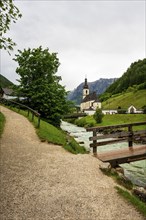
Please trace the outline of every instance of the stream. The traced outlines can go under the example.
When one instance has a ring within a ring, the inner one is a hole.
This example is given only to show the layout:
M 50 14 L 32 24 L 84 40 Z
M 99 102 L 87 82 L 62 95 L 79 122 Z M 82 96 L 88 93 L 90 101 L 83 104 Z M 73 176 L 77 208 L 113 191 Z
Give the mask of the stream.
M 144 187 L 146 187 L 146 160 L 142 160 L 140 161 L 132 162 L 128 164 L 128 163 L 123 164 L 119 165 L 124 169 L 124 175 L 133 182 L 133 184 Z M 92 136 L 92 132 L 86 132 L 86 129 L 82 127 L 79 127 L 73 124 L 63 121 L 62 120 L 61 126 L 62 130 L 66 131 L 72 136 L 73 136 L 78 143 L 82 143 L 80 145 L 85 147 L 87 151 L 91 152 L 92 154 L 92 150 L 89 145 L 91 143 L 88 138 Z M 116 146 L 116 149 L 127 148 L 127 142 L 122 142 L 124 143 L 118 143 L 110 145 L 100 146 L 98 149 L 99 152 L 109 151 L 114 149 Z

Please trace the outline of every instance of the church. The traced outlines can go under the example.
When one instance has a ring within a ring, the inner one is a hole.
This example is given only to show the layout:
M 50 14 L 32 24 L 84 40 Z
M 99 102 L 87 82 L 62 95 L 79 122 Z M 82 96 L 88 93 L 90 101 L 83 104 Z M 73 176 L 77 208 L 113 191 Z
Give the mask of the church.
M 94 114 L 95 111 L 97 107 L 100 108 L 101 108 L 101 103 L 98 99 L 97 94 L 96 96 L 96 92 L 90 93 L 87 81 L 87 78 L 85 78 L 85 80 L 83 88 L 83 97 L 82 101 L 80 105 L 80 108 L 81 112 L 85 112 L 89 114 Z

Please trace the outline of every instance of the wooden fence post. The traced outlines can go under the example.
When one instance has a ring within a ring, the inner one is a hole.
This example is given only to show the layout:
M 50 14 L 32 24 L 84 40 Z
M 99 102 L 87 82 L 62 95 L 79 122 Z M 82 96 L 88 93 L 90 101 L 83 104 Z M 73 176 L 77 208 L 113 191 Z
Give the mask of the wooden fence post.
M 34 112 L 32 112 L 32 122 L 34 119 Z
M 39 129 L 40 125 L 40 116 L 38 116 L 38 124 L 37 126 Z
M 97 155 L 97 148 L 96 143 L 97 145 L 97 140 L 93 140 L 93 154 L 96 155 Z M 93 137 L 96 137 L 96 130 L 93 130 Z
M 133 134 L 132 125 L 129 125 L 128 128 L 129 135 L 128 142 L 128 146 L 131 147 L 133 146 L 133 142 L 132 137 L 133 139 Z

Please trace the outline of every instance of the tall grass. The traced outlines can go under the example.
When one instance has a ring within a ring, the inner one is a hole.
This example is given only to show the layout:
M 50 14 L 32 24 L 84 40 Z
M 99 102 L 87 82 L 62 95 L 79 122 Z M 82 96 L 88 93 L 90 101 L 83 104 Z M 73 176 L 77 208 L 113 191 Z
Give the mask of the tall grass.
M 1 137 L 4 129 L 5 121 L 5 117 L 0 111 L 0 137 Z
M 115 187 L 117 190 L 118 194 L 119 194 L 130 203 L 141 213 L 146 217 L 146 204 L 144 202 L 140 201 L 140 199 L 128 192 L 129 191 L 124 190 L 121 188 L 117 186 Z

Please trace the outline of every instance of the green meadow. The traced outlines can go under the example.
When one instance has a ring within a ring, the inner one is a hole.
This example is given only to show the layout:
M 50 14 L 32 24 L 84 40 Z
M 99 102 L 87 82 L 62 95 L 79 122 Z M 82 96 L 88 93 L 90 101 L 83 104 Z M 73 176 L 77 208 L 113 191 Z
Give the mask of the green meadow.
M 102 108 L 105 109 L 117 109 L 119 107 L 123 108 L 121 109 L 126 109 L 132 105 L 134 105 L 136 108 L 141 109 L 145 104 L 146 106 L 146 90 L 136 90 L 138 91 L 133 91 L 120 94 L 113 95 L 112 97 L 107 100 L 103 102 L 102 103 Z

